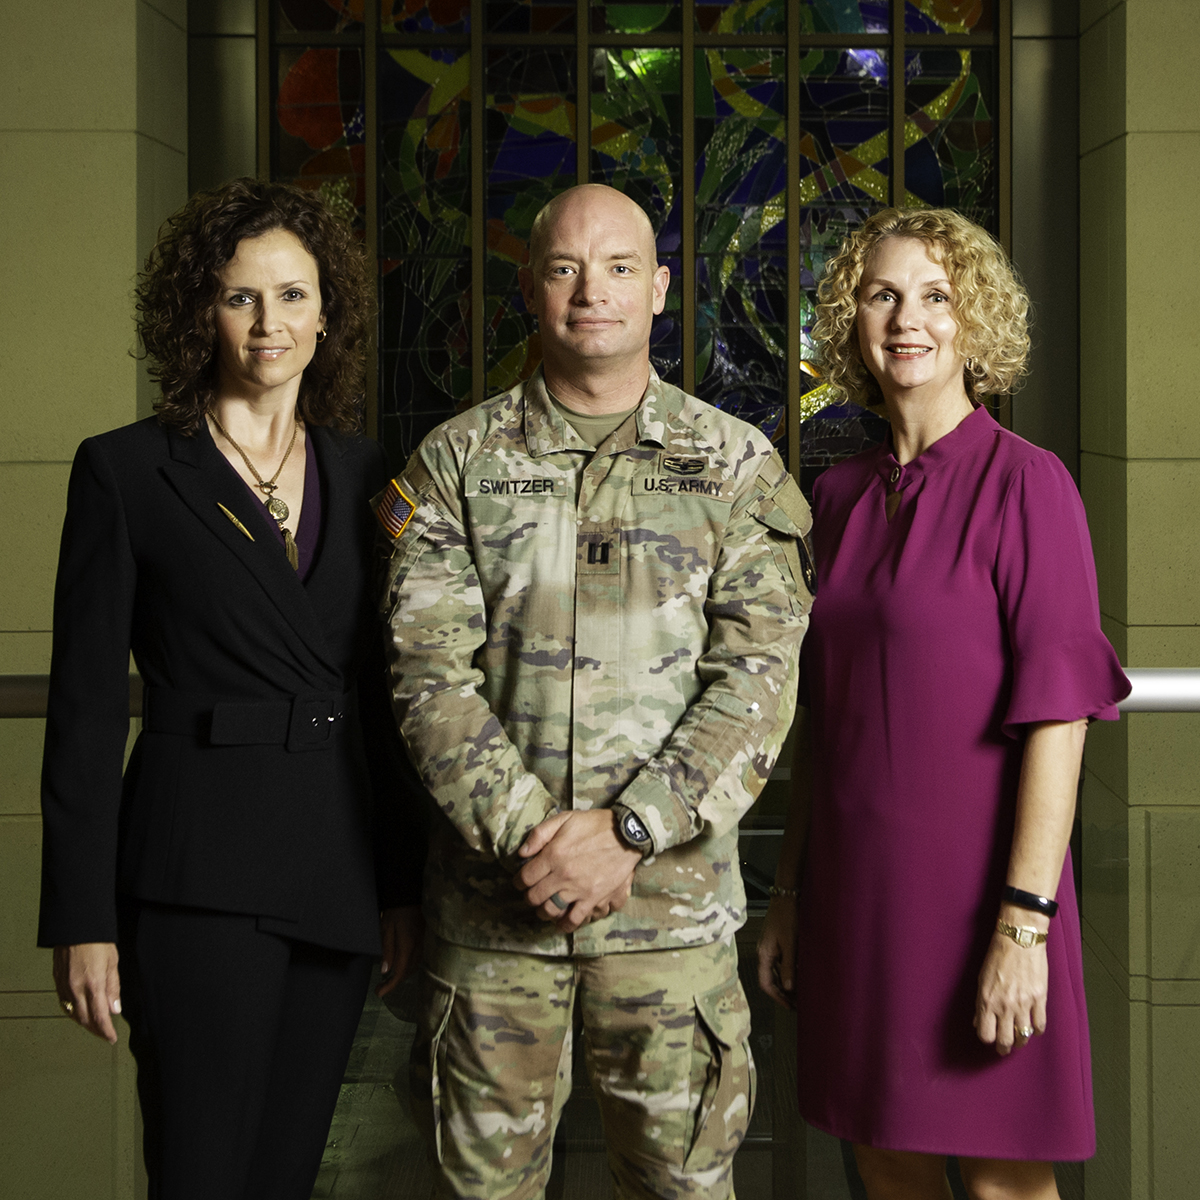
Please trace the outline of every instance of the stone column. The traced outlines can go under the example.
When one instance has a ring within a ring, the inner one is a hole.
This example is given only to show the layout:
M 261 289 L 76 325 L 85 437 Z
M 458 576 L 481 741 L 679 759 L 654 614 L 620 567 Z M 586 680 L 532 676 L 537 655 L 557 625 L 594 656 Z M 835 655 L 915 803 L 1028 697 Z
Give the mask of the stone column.
M 7 6 L 0 58 L 0 258 L 5 268 L 0 300 L 0 512 L 0 674 L 45 674 L 49 668 L 52 588 L 70 461 L 82 438 L 148 415 L 152 392 L 142 367 L 129 355 L 135 344 L 131 296 L 135 276 L 162 219 L 186 199 L 186 0 L 59 0 Z M 49 951 L 34 948 L 40 867 L 39 777 L 43 721 L 0 719 L 0 1064 L 0 1136 L 5 1144 L 3 1192 L 27 1200 L 75 1195 L 122 1198 L 143 1194 L 131 1063 L 124 1040 L 115 1050 L 79 1030 L 61 1014 L 52 988 Z
M 1197 305 L 1192 298 L 1200 272 L 1200 92 L 1193 73 L 1200 47 L 1200 22 L 1192 0 L 1080 0 L 1080 161 L 1081 475 L 1096 550 L 1104 625 L 1123 662 L 1132 667 L 1200 666 L 1200 405 L 1197 401 Z M 1091 1018 L 1099 1151 L 1085 1171 L 1087 1200 L 1192 1200 L 1200 1174 L 1200 714 L 1131 714 L 1116 725 L 1096 725 L 1089 734 L 1083 808 L 1085 965 Z

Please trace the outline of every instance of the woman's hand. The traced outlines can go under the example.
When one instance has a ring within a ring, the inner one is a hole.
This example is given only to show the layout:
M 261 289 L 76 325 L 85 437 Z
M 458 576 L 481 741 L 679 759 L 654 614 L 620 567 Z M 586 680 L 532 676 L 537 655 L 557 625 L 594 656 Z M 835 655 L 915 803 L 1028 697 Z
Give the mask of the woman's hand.
M 1039 896 L 1054 897 L 1060 882 L 1072 824 L 1087 721 L 1083 719 L 1070 722 L 1040 722 L 1027 727 L 1017 799 L 1015 827 L 1007 875 L 1008 884 Z M 1008 937 L 994 931 L 980 975 L 974 1026 L 982 1043 L 993 1044 L 1002 1057 L 1029 1040 L 1019 1033 L 1022 1028 L 1044 1033 L 1047 1019 L 1048 963 L 1045 944 L 1024 949 Z M 1008 925 L 1033 927 L 1046 933 L 1051 921 L 1042 914 L 1004 902 L 998 916 Z
M 1047 1021 L 1048 963 L 1045 944 L 1024 948 L 1005 935 L 994 932 L 980 975 L 974 1024 L 979 1039 L 986 1044 L 994 1044 L 997 1053 L 1003 1056 L 1024 1045 L 1029 1038 L 1019 1031 L 1032 1028 L 1036 1036 L 1045 1032 Z M 1001 915 L 1010 924 L 1036 925 L 1042 929 L 1047 923 L 1046 918 L 1031 919 L 1032 913 L 1016 910 L 1024 915 Z
M 769 905 L 762 932 L 757 947 L 759 987 L 778 1004 L 795 1011 L 794 977 L 796 934 L 796 898 L 791 896 L 773 897 Z
M 117 1043 L 117 1034 L 111 1016 L 121 1012 L 120 989 L 117 947 L 112 943 L 86 943 L 74 945 L 53 947 L 53 975 L 56 991 L 64 1011 L 89 1032 L 113 1044 Z
M 393 990 L 420 963 L 425 927 L 423 916 L 419 905 L 386 908 L 380 915 L 383 981 L 376 989 L 376 995 L 383 997 Z

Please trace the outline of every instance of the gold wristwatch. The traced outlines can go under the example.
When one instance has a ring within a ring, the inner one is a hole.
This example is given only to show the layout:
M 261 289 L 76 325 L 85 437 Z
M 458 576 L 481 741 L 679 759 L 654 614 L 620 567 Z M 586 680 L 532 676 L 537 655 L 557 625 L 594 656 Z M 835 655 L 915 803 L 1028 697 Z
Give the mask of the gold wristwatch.
M 1031 926 L 1014 926 L 998 918 L 996 929 L 999 933 L 1010 938 L 1019 946 L 1023 948 L 1029 948 L 1046 943 L 1048 935 Z

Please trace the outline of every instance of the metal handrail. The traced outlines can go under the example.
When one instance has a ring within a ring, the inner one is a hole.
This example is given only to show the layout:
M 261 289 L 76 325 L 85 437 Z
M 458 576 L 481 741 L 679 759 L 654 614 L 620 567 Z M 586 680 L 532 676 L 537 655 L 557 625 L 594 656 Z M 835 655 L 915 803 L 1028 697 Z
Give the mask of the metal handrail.
M 1132 684 L 1131 694 L 1116 706 L 1123 712 L 1200 712 L 1200 668 L 1126 668 L 1125 672 Z M 45 718 L 49 686 L 49 675 L 0 675 L 0 718 Z M 130 717 L 141 717 L 142 686 L 140 678 L 134 674 L 130 679 Z
M 0 675 L 0 718 L 42 718 L 46 716 L 49 689 L 49 675 L 17 674 Z M 129 678 L 130 706 L 129 713 L 131 718 L 139 718 L 142 713 L 142 682 L 139 676 L 132 674 Z
M 1132 686 L 1131 694 L 1117 706 L 1121 712 L 1200 712 L 1200 668 L 1124 668 Z

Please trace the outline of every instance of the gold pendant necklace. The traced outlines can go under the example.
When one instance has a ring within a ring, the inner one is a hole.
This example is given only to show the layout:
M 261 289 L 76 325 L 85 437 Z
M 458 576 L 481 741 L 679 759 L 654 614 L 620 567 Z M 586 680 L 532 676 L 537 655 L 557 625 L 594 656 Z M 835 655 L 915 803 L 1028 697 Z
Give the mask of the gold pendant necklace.
M 289 507 L 283 499 L 275 496 L 277 481 L 294 447 L 299 427 L 299 420 L 294 422 L 292 437 L 278 468 L 270 480 L 265 481 L 244 450 L 226 431 L 214 414 L 209 413 L 210 417 L 216 429 L 239 454 L 256 481 L 256 485 L 266 496 L 265 505 L 269 514 L 276 522 L 284 538 L 286 555 L 291 566 L 297 570 L 299 565 L 298 550 L 292 534 L 284 525 L 290 514 Z

